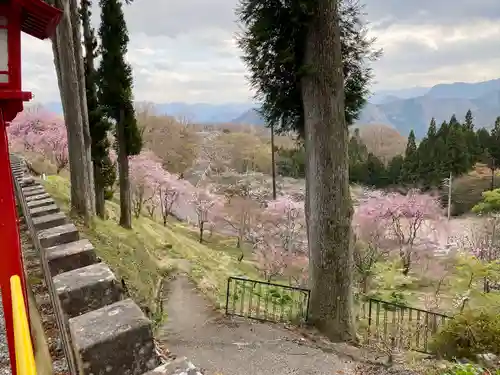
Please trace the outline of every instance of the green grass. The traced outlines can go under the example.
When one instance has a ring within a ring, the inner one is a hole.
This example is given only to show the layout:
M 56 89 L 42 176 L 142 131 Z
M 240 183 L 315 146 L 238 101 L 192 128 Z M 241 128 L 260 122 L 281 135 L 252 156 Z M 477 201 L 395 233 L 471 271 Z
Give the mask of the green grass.
M 73 220 L 85 238 L 92 242 L 98 254 L 112 269 L 119 276 L 126 280 L 134 299 L 141 304 L 153 308 L 158 280 L 177 269 L 185 270 L 204 293 L 220 308 L 225 302 L 226 281 L 229 276 L 242 275 L 252 278 L 261 278 L 250 256 L 238 262 L 242 250 L 235 248 L 235 240 L 214 234 L 207 239 L 206 243 L 199 244 L 196 230 L 173 220 L 165 226 L 145 216 L 133 220 L 133 230 L 126 230 L 118 225 L 119 207 L 116 202 L 107 202 L 108 220 L 96 218 L 91 228 L 86 228 L 77 220 Z M 69 180 L 59 176 L 49 176 L 44 185 L 47 191 L 56 201 L 63 211 L 67 212 L 69 208 Z

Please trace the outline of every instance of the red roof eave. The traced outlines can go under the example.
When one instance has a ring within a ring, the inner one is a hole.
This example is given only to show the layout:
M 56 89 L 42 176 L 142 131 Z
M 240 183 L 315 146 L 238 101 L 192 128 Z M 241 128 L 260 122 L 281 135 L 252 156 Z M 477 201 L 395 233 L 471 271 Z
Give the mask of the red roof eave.
M 22 7 L 23 11 L 21 25 L 21 30 L 29 35 L 30 35 L 39 39 L 45 39 L 53 35 L 58 24 L 62 17 L 62 11 L 59 9 L 41 0 L 14 0 Z

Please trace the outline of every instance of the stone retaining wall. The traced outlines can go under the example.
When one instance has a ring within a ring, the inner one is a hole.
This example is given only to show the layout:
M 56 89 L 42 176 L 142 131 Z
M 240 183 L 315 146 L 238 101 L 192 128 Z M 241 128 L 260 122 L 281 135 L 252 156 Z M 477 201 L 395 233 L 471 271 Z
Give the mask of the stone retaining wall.
M 23 215 L 35 248 L 38 253 L 51 299 L 62 336 L 62 341 L 71 374 L 100 375 L 108 374 L 133 375 L 149 374 L 164 375 L 184 374 L 191 375 L 202 374 L 192 363 L 183 358 L 162 364 L 154 346 L 151 321 L 147 318 L 135 302 L 126 296 L 119 281 L 107 264 L 100 261 L 93 246 L 87 239 L 81 238 L 77 228 L 59 208 L 40 183 L 28 174 L 24 160 L 16 155 L 11 155 L 11 164 L 14 177 L 17 182 L 16 197 L 23 210 Z

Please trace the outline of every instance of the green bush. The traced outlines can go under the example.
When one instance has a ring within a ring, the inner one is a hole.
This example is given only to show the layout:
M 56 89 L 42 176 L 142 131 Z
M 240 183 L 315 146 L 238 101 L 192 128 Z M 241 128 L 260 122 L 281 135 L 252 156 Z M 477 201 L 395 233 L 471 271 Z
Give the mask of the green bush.
M 476 361 L 478 354 L 492 353 L 498 355 L 500 351 L 500 314 L 498 309 L 490 310 L 469 310 L 459 315 L 455 316 L 455 319 L 449 321 L 436 336 L 431 345 L 431 349 L 439 356 L 447 359 L 464 358 Z
M 474 364 L 469 363 L 465 364 L 457 364 L 450 368 L 445 370 L 445 372 L 441 372 L 440 375 L 496 375 L 500 375 L 500 370 L 489 370 Z

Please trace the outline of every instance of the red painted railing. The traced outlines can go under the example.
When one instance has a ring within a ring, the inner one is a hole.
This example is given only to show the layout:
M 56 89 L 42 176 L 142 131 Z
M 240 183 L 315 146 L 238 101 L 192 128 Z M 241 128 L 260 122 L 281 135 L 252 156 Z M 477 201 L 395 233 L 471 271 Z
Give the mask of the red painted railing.
M 24 270 L 21 250 L 19 230 L 19 222 L 15 202 L 13 179 L 10 162 L 6 129 L 2 114 L 0 109 L 0 240 L 1 257 L 0 266 L 0 285 L 1 289 L 7 340 L 9 351 L 10 361 L 13 375 L 17 375 L 16 366 L 15 338 L 14 333 L 14 323 L 12 309 L 12 295 L 10 285 L 11 276 L 19 275 L 24 298 L 25 309 L 28 313 L 25 275 Z

